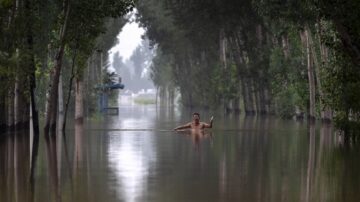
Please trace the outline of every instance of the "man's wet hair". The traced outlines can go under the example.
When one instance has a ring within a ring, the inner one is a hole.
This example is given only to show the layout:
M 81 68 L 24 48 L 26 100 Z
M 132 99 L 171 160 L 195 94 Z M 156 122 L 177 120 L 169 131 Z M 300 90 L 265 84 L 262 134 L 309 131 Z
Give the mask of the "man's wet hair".
M 197 115 L 200 119 L 200 114 L 196 112 L 195 113 L 194 111 L 193 116 Z

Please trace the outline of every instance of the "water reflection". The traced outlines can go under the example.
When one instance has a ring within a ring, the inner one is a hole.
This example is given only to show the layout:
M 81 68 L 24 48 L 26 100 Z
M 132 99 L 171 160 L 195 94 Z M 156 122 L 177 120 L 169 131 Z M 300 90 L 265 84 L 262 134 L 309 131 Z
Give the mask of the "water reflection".
M 152 108 L 123 107 L 119 116 L 107 118 L 100 122 L 88 122 L 84 124 L 74 124 L 74 130 L 67 131 L 66 136 L 37 136 L 27 133 L 8 134 L 0 136 L 0 201 L 12 202 L 17 201 L 164 201 L 360 201 L 360 163 L 358 159 L 360 152 L 358 147 L 346 148 L 338 143 L 331 124 L 309 124 L 264 117 L 226 117 L 216 116 L 215 126 L 212 130 L 202 131 L 191 131 L 176 133 L 167 129 L 182 123 L 189 118 L 167 110 Z M 90 130 L 100 126 L 104 129 L 113 128 L 125 129 L 132 128 L 140 129 L 135 131 L 122 131 Z M 210 113 L 203 112 L 201 117 L 208 117 Z M 138 123 L 136 117 L 141 117 Z
M 59 179 L 58 162 L 56 136 L 52 135 L 47 135 L 45 136 L 46 150 L 46 158 L 48 169 L 48 179 L 50 187 L 50 197 L 51 201 L 61 201 L 61 199 Z
M 141 107 L 136 108 L 123 109 L 124 116 L 117 123 L 108 125 L 111 128 L 120 127 L 124 129 L 129 129 L 136 128 L 145 129 L 142 131 L 117 132 L 107 133 L 109 137 L 109 141 L 108 156 L 111 169 L 114 171 L 116 179 L 115 189 L 118 193 L 119 199 L 125 199 L 125 201 L 139 201 L 139 197 L 146 191 L 147 181 L 151 166 L 156 163 L 156 150 L 154 140 L 153 131 L 145 130 L 153 127 L 155 116 L 154 109 L 145 109 Z M 142 118 L 136 117 L 140 114 L 143 114 Z
M 196 151 L 199 151 L 200 149 L 201 142 L 206 141 L 204 140 L 208 140 L 210 141 L 210 145 L 213 145 L 213 135 L 212 131 L 204 130 L 199 130 L 193 129 L 191 130 L 177 131 L 176 133 L 186 136 L 190 137 L 192 141 L 194 147 Z

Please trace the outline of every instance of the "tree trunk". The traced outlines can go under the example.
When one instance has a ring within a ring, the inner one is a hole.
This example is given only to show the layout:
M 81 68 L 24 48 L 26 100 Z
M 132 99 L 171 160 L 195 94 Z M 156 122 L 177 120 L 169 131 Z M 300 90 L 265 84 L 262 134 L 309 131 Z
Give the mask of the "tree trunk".
M 60 76 L 59 81 L 58 92 L 59 96 L 58 97 L 58 124 L 58 131 L 63 131 L 63 124 L 65 121 L 66 117 L 64 115 L 64 108 L 63 95 L 63 79 L 61 75 Z
M 12 88 L 10 88 L 9 91 L 7 110 L 8 110 L 7 119 L 7 126 L 9 130 L 12 130 L 14 127 L 14 89 Z
M 156 89 L 156 99 L 155 103 L 156 101 L 156 106 L 160 105 L 159 104 L 158 102 L 159 96 L 159 88 L 161 87 L 157 86 Z
M 267 103 L 266 94 L 265 90 L 266 90 L 265 86 L 261 86 L 259 89 L 259 105 L 260 109 L 259 109 L 258 113 L 262 115 L 266 115 L 268 112 Z
M 289 47 L 289 42 L 288 37 L 285 33 L 285 35 L 282 35 L 281 38 L 283 52 L 285 59 L 288 59 L 290 54 Z
M 54 133 L 56 132 L 57 109 L 58 89 L 59 79 L 62 66 L 62 62 L 65 46 L 65 37 L 67 29 L 69 18 L 70 8 L 70 4 L 69 0 L 65 0 L 66 5 L 64 8 L 65 19 L 60 32 L 60 45 L 57 53 L 55 59 L 55 64 L 52 70 L 52 80 L 49 89 L 49 97 L 47 100 L 45 123 L 44 129 L 45 135 L 49 134 L 49 132 Z
M 5 97 L 6 96 L 0 98 L 0 114 L 3 116 L 0 116 L 0 133 L 5 131 L 6 129 L 6 112 Z
M 233 103 L 233 109 L 235 114 L 240 114 L 241 111 L 240 106 L 240 99 L 241 98 L 238 97 L 234 98 Z
M 242 85 L 242 90 L 243 94 L 245 115 L 253 115 L 255 114 L 254 105 L 252 89 L 251 84 L 251 79 L 247 78 L 245 78 L 241 80 Z
M 27 101 L 23 103 L 22 114 L 22 124 L 21 129 L 29 130 L 30 116 L 30 103 L 26 100 Z
M 330 122 L 331 121 L 333 117 L 333 113 L 330 107 L 328 106 L 323 105 L 322 100 L 325 99 L 326 99 L 324 92 L 322 91 L 322 87 L 320 77 L 320 69 L 321 67 L 325 67 L 325 68 L 329 65 L 328 61 L 328 49 L 322 41 L 322 31 L 321 22 L 318 22 L 319 27 L 318 31 L 320 48 L 320 54 L 321 64 L 317 64 L 316 72 L 317 76 L 317 83 L 319 91 L 320 96 L 321 112 L 321 116 L 322 120 L 326 122 Z M 318 63 L 317 60 L 316 63 Z
M 333 110 L 328 106 L 323 106 L 322 113 L 322 117 L 323 121 L 328 122 L 332 121 L 333 117 Z M 327 66 L 328 64 L 328 48 L 323 44 L 321 44 L 321 53 L 322 63 Z M 320 95 L 321 95 L 322 99 L 326 99 L 325 95 L 322 91 Z
M 315 120 L 315 81 L 314 74 L 313 59 L 311 54 L 310 39 L 310 30 L 308 25 L 305 25 L 304 36 L 305 36 L 306 46 L 307 65 L 308 75 L 309 95 L 309 114 L 308 116 L 311 121 Z
M 220 58 L 221 66 L 226 69 L 227 65 L 226 50 L 227 42 L 224 30 L 223 28 L 220 29 L 219 38 L 219 46 Z
M 223 105 L 225 113 L 231 113 L 232 111 L 232 106 L 231 99 L 228 99 L 224 98 L 223 101 Z
M 32 11 L 32 5 L 30 1 L 31 0 L 26 0 L 25 3 L 26 15 L 30 17 L 31 20 L 27 20 L 27 49 L 30 54 L 29 65 L 31 71 L 29 75 L 30 96 L 30 106 L 32 114 L 31 115 L 33 131 L 36 136 L 39 132 L 39 126 L 38 111 L 36 107 L 35 95 L 36 81 L 35 73 L 36 71 L 34 54 L 34 50 L 33 29 L 33 23 L 32 18 L 33 20 Z
M 323 52 L 324 51 L 320 50 L 321 54 L 321 56 L 322 64 L 319 63 L 317 57 L 315 50 L 315 45 L 312 38 L 311 33 L 309 35 L 310 44 L 311 49 L 312 57 L 314 61 L 315 69 L 314 67 L 316 78 L 316 83 L 318 92 L 320 96 L 320 100 L 319 100 L 321 112 L 321 119 L 324 121 L 331 121 L 332 117 L 332 113 L 330 108 L 323 105 L 322 99 L 326 98 L 324 96 L 324 94 L 322 88 L 320 74 L 320 69 L 321 65 L 326 63 L 326 61 L 325 61 L 327 58 Z M 320 43 L 320 49 L 324 49 L 323 48 L 324 45 Z
M 271 115 L 274 115 L 275 113 L 275 108 L 274 103 L 272 99 L 272 95 L 270 91 L 268 86 L 263 87 L 266 89 L 264 90 L 265 96 L 265 102 L 267 110 L 267 113 Z
M 259 90 L 254 91 L 256 90 L 254 89 L 258 89 L 258 87 L 254 87 L 253 98 L 254 96 L 254 101 L 255 111 L 258 113 L 256 114 L 260 114 L 260 94 Z M 257 83 L 256 85 L 258 85 Z
M 23 98 L 19 82 L 19 76 L 17 75 L 15 80 L 15 84 L 14 105 L 14 125 L 15 129 L 21 129 L 22 125 L 23 125 L 22 121 L 23 109 Z
M 65 108 L 64 113 L 64 118 L 63 123 L 61 127 L 61 130 L 64 131 L 66 127 L 67 118 L 67 114 L 70 101 L 71 96 L 71 92 L 73 83 L 73 80 L 75 76 L 74 70 L 75 68 L 75 61 L 77 53 L 77 50 L 75 50 L 72 60 L 71 75 L 71 77 L 69 81 L 69 88 L 66 100 Z M 89 66 L 88 69 L 90 68 Z
M 75 123 L 83 124 L 84 114 L 83 97 L 83 83 L 82 79 L 78 78 L 76 78 L 75 85 Z

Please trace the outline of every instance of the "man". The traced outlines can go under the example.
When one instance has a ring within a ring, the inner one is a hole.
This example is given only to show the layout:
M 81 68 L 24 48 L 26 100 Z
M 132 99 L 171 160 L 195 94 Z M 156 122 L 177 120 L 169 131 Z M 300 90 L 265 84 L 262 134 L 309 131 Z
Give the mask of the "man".
M 213 115 L 210 120 L 210 124 L 204 123 L 205 122 L 200 122 L 200 114 L 198 113 L 193 113 L 193 121 L 182 126 L 177 126 L 179 127 L 174 128 L 174 130 L 191 129 L 196 130 L 202 130 L 206 128 L 212 128 L 213 119 Z

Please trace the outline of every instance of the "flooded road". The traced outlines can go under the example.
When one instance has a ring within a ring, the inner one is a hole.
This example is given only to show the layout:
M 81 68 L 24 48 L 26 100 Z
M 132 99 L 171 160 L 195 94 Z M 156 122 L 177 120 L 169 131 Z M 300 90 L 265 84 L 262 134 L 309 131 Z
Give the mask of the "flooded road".
M 356 148 L 344 148 L 340 143 L 331 125 L 318 124 L 309 126 L 305 123 L 277 119 L 273 117 L 243 117 L 215 115 L 214 128 L 203 133 L 175 132 L 171 128 L 191 120 L 191 112 L 170 108 L 157 108 L 153 105 L 129 105 L 120 107 L 120 115 L 88 121 L 83 125 L 75 125 L 74 130 L 68 130 L 65 137 L 46 138 L 41 134 L 38 140 L 28 134 L 19 134 L 1 135 L 0 140 L 0 202 L 49 201 L 130 201 L 291 201 L 360 201 L 360 165 L 359 158 L 360 150 Z M 200 111 L 202 121 L 207 121 L 212 114 Z

